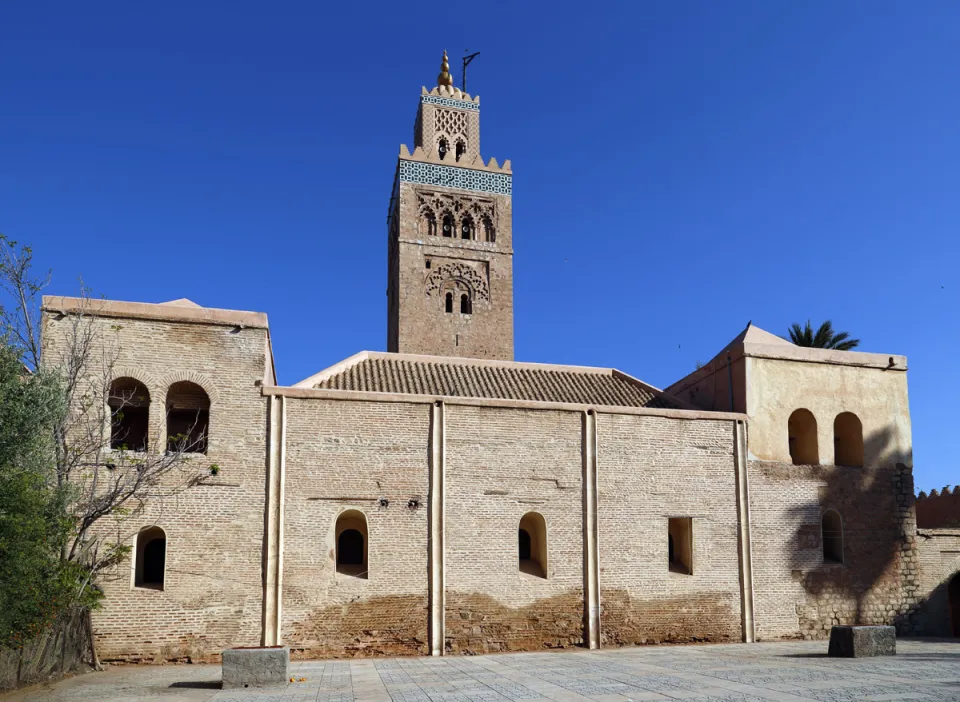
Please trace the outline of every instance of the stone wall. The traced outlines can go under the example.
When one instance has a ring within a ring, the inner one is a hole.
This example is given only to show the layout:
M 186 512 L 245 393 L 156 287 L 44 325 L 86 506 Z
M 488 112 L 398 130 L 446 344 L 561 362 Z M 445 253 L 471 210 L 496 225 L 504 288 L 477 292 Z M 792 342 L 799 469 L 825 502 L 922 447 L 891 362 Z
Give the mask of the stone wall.
M 751 460 L 749 467 L 754 589 L 758 641 L 784 637 L 826 638 L 833 624 L 895 624 L 910 604 L 917 577 L 912 532 L 912 481 L 909 468 L 891 467 L 868 469 L 825 466 L 804 466 Z M 826 510 L 835 510 L 842 520 L 843 563 L 826 562 L 821 535 L 821 517 Z
M 510 196 L 401 183 L 395 215 L 398 224 L 390 233 L 388 295 L 388 350 L 404 353 L 513 360 L 512 200 Z M 484 242 L 479 228 L 477 240 L 462 240 L 457 230 L 451 238 L 423 233 L 420 220 L 421 202 L 446 201 L 459 229 L 462 216 L 477 202 L 491 212 L 496 233 L 496 243 Z M 445 283 L 432 284 L 433 277 L 446 282 L 462 280 L 472 292 L 472 313 L 461 314 L 458 290 L 454 292 L 452 313 L 444 312 Z
M 183 469 L 175 468 L 144 504 L 139 513 L 118 525 L 106 519 L 99 523 L 100 534 L 131 544 L 139 528 L 157 525 L 167 534 L 164 590 L 134 586 L 132 557 L 106 573 L 101 583 L 105 593 L 102 609 L 93 612 L 93 625 L 101 660 L 211 660 L 225 647 L 260 643 L 262 606 L 261 560 L 263 532 L 266 401 L 258 390 L 268 364 L 265 328 L 173 321 L 178 313 L 161 305 L 133 305 L 169 319 L 119 318 L 110 316 L 129 303 L 106 303 L 99 317 L 90 319 L 116 355 L 114 377 L 132 377 L 142 382 L 150 392 L 150 452 L 164 446 L 165 391 L 172 383 L 186 379 L 203 386 L 211 400 L 208 453 L 192 455 Z M 43 316 L 45 355 L 52 363 L 71 332 L 73 318 L 50 310 Z M 205 483 L 171 496 L 169 488 L 182 485 L 186 475 L 206 472 Z M 209 465 L 220 466 L 217 476 L 209 475 Z

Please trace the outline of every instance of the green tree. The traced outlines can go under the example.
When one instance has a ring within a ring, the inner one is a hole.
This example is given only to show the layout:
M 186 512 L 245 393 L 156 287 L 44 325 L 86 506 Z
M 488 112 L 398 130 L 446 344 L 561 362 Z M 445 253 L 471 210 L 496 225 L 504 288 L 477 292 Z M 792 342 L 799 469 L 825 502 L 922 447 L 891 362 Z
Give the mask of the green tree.
M 128 557 L 131 539 L 143 525 L 140 517 L 147 500 L 162 501 L 202 481 L 209 472 L 193 457 L 196 442 L 185 440 L 167 452 L 139 452 L 122 447 L 111 449 L 104 435 L 133 399 L 113 387 L 114 367 L 120 351 L 120 327 L 98 315 L 99 304 L 83 290 L 79 309 L 61 318 L 58 343 L 45 349 L 40 337 L 41 294 L 50 277 L 38 279 L 32 274 L 32 250 L 0 235 L 0 310 L 0 568 L 0 645 L 16 645 L 51 621 L 65 606 L 94 606 L 101 596 L 97 580 Z
M 830 319 L 824 322 L 814 331 L 809 319 L 803 328 L 800 324 L 794 323 L 789 330 L 790 341 L 798 346 L 848 351 L 860 345 L 860 339 L 851 339 L 848 332 L 835 333 Z
M 54 466 L 54 429 L 65 411 L 64 393 L 57 377 L 43 372 L 32 374 L 27 371 L 17 350 L 4 338 L 0 344 L 0 562 L 3 566 L 0 582 L 0 645 L 16 647 L 51 623 L 62 608 L 75 602 L 79 594 L 74 587 L 72 566 L 62 562 L 60 555 L 70 529 L 66 508 L 66 492 L 56 486 Z

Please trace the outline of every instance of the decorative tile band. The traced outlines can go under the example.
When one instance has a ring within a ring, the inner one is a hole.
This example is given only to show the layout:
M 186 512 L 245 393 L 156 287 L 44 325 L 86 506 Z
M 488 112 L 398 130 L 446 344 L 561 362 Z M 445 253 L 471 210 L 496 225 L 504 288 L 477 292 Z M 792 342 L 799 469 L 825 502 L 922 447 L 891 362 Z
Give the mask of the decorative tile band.
M 479 104 L 467 101 L 430 95 L 423 95 L 420 97 L 421 103 L 434 104 L 449 107 L 479 112 Z
M 506 195 L 512 195 L 512 174 L 496 173 L 449 166 L 410 161 L 400 160 L 399 167 L 399 180 L 407 182 Z

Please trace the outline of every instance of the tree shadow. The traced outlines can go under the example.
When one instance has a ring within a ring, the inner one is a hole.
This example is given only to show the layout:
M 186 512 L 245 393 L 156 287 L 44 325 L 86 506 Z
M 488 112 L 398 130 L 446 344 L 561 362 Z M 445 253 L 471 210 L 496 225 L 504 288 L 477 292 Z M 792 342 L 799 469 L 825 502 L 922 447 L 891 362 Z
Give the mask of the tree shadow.
M 911 597 L 915 597 L 920 582 L 916 570 L 914 489 L 909 449 L 898 447 L 893 429 L 885 428 L 864 437 L 865 467 L 815 465 L 790 467 L 797 475 L 820 482 L 816 504 L 801 504 L 789 510 L 794 523 L 798 525 L 791 550 L 792 574 L 809 596 L 805 605 L 799 608 L 801 633 L 818 638 L 825 636 L 832 625 L 894 624 Z M 823 518 L 830 509 L 840 515 L 840 544 L 836 543 L 837 535 Z
M 203 689 L 214 689 L 218 690 L 222 688 L 222 683 L 219 679 L 214 681 L 180 681 L 169 684 L 169 688 Z

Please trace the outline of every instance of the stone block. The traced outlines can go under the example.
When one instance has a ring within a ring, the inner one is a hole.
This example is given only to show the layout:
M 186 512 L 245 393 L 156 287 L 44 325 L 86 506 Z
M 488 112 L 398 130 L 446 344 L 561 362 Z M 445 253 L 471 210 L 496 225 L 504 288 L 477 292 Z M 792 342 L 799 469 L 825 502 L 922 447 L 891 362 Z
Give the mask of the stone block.
M 890 655 L 896 655 L 896 639 L 895 626 L 832 626 L 828 654 L 832 657 L 864 657 Z
M 227 649 L 222 652 L 222 689 L 251 688 L 284 685 L 289 679 L 289 648 L 285 646 L 276 646 L 272 647 L 256 647 Z

